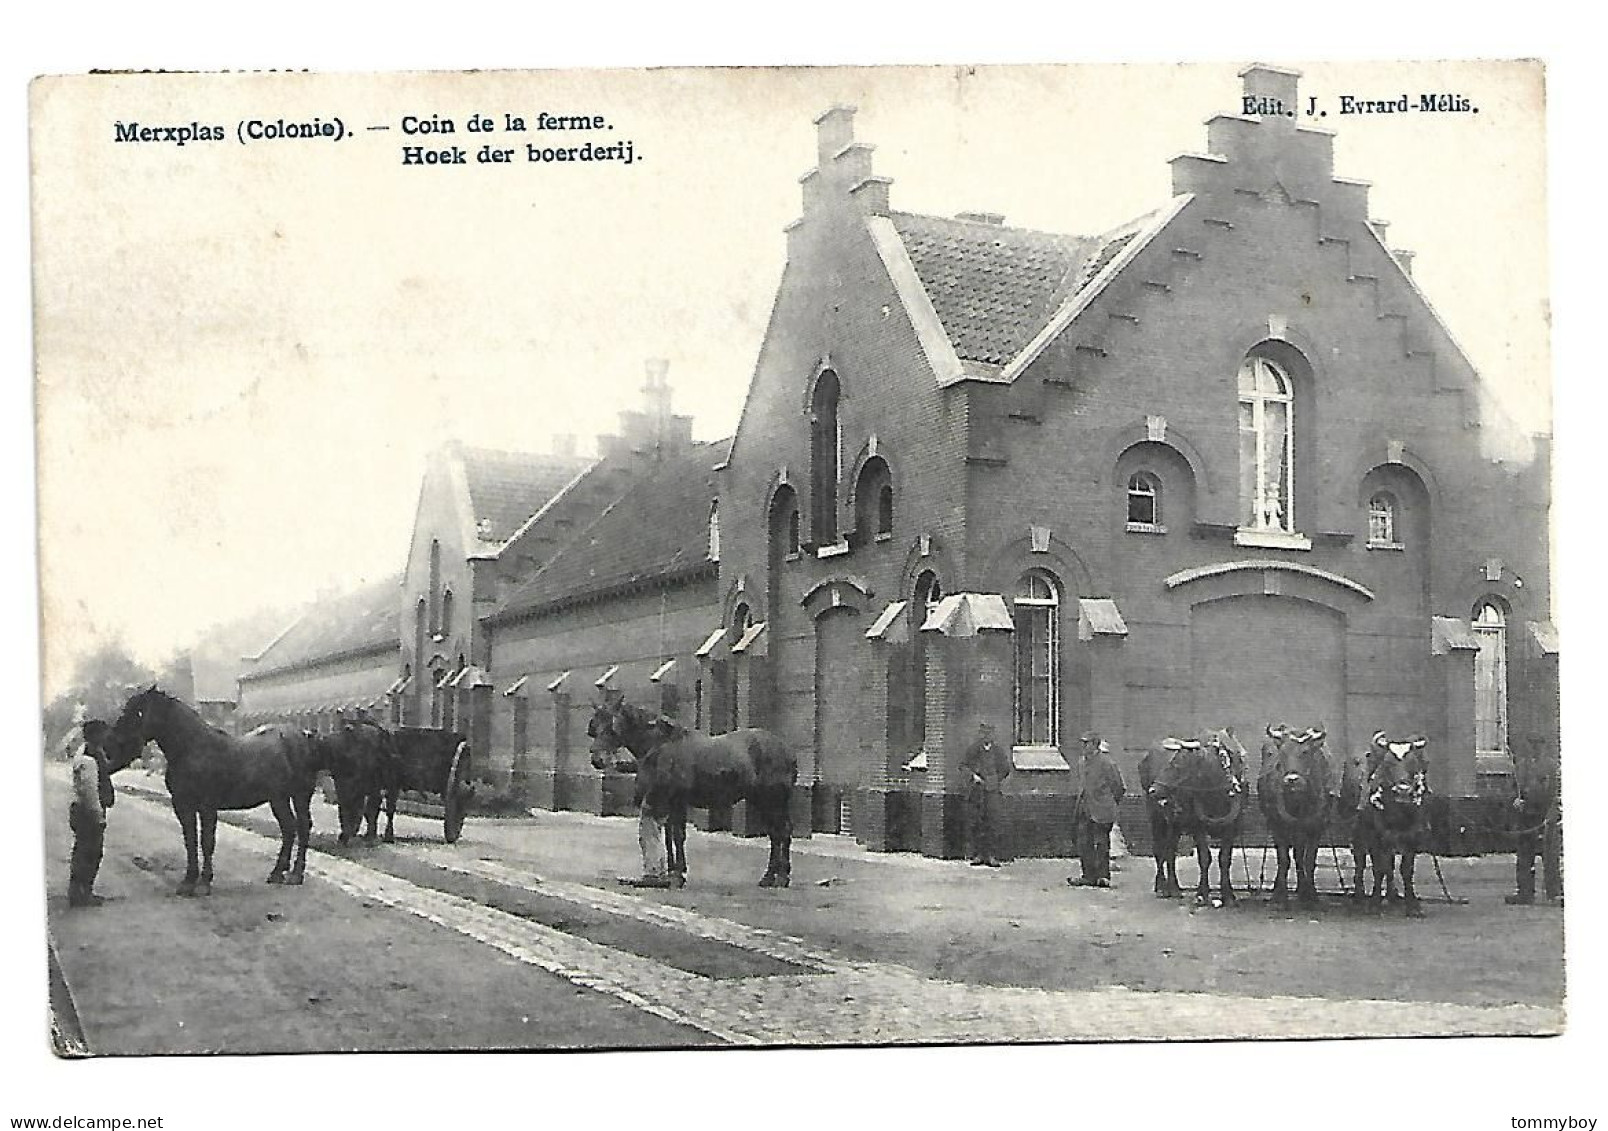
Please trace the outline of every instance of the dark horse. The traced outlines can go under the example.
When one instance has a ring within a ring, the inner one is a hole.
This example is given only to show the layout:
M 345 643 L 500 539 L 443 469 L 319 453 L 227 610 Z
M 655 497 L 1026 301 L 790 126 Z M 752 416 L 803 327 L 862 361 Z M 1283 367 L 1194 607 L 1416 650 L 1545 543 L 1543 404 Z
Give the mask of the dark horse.
M 688 808 L 725 807 L 745 800 L 770 837 L 770 859 L 760 887 L 790 886 L 791 796 L 797 780 L 797 761 L 776 735 L 762 729 L 747 728 L 714 737 L 689 729 L 625 703 L 622 696 L 612 695 L 596 708 L 588 727 L 593 768 L 610 768 L 623 748 L 632 755 L 643 805 L 651 815 L 664 817 L 670 870 L 677 887 L 685 885 L 685 827 Z
M 1271 901 L 1278 905 L 1287 902 L 1287 881 L 1292 862 L 1296 872 L 1296 899 L 1306 906 L 1318 902 L 1315 876 L 1319 845 L 1333 813 L 1334 801 L 1328 789 L 1334 770 L 1324 745 L 1325 733 L 1318 727 L 1299 733 L 1284 734 L 1275 738 L 1270 756 L 1265 758 L 1257 783 L 1258 802 L 1275 843 L 1278 867 Z
M 177 892 L 181 895 L 210 894 L 218 811 L 248 809 L 268 803 L 281 830 L 281 849 L 267 882 L 301 884 L 311 823 L 311 799 L 319 766 L 318 757 L 306 732 L 287 727 L 261 727 L 238 739 L 205 723 L 193 709 L 153 686 L 130 697 L 114 726 L 108 745 L 111 770 L 123 769 L 139 755 L 147 741 L 155 741 L 166 759 L 165 779 L 175 813 L 181 825 L 187 856 L 186 872 Z M 196 862 L 198 839 L 202 863 Z M 291 859 L 293 841 L 296 849 L 293 867 Z
M 1178 838 L 1188 834 L 1194 841 L 1199 870 L 1196 899 L 1202 904 L 1208 903 L 1212 840 L 1218 843 L 1219 893 L 1224 904 L 1235 900 L 1229 872 L 1240 826 L 1246 791 L 1243 752 L 1229 730 L 1210 730 L 1197 740 L 1172 740 L 1178 749 L 1170 749 L 1163 765 L 1145 791 L 1156 807 L 1165 813 L 1172 829 L 1174 854 Z M 1158 872 L 1163 861 L 1158 854 Z M 1175 863 L 1172 882 L 1176 886 Z
M 464 810 L 463 801 L 471 787 L 465 783 L 470 769 L 467 737 L 460 732 L 423 727 L 398 727 L 387 731 L 370 722 L 372 727 L 388 735 L 393 753 L 391 758 L 381 762 L 386 818 L 384 842 L 392 844 L 395 806 L 402 789 L 440 794 L 446 814 L 444 821 L 444 839 L 455 844 L 460 834 Z M 456 764 L 460 777 L 455 780 L 452 773 Z
M 1177 877 L 1177 857 L 1180 834 L 1175 820 L 1176 806 L 1173 800 L 1154 788 L 1168 762 L 1182 747 L 1183 743 L 1176 738 L 1168 737 L 1148 751 L 1141 760 L 1138 770 L 1150 823 L 1155 869 L 1154 892 L 1158 897 L 1167 898 L 1183 895 Z
M 1363 867 L 1371 861 L 1373 874 L 1372 897 L 1377 903 L 1383 893 L 1392 903 L 1397 898 L 1395 874 L 1398 859 L 1406 916 L 1418 918 L 1424 915 L 1414 887 L 1415 858 L 1428 833 L 1426 740 L 1420 736 L 1396 741 L 1379 731 L 1365 760 L 1348 761 L 1341 789 L 1341 810 L 1355 810 L 1352 838 L 1354 867 L 1353 896 L 1359 903 L 1366 897 L 1363 882 Z
M 371 845 L 376 839 L 379 812 L 386 787 L 397 780 L 395 744 L 389 732 L 377 723 L 366 719 L 346 719 L 332 733 L 314 736 L 312 740 L 322 765 L 329 770 L 335 784 L 340 826 L 339 843 L 344 846 L 357 836 L 366 822 L 367 830 L 361 837 Z

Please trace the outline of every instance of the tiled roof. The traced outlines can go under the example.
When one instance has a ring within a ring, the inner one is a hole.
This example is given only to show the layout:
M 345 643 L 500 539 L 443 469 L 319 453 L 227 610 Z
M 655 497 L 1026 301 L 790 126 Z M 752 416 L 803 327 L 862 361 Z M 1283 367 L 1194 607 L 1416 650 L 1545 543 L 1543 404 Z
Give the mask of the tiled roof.
M 712 469 L 728 451 L 728 439 L 712 443 L 694 443 L 687 450 L 664 456 L 649 468 L 634 473 L 632 485 L 586 524 L 558 554 L 504 600 L 498 615 L 507 616 L 634 583 L 676 576 L 710 564 L 708 557 L 708 511 L 714 496 Z
M 1019 353 L 1065 301 L 1089 284 L 1138 232 L 1137 224 L 1126 225 L 1114 235 L 1087 237 L 1042 232 L 983 222 L 895 212 L 890 217 L 945 331 L 962 363 L 1002 366 Z
M 481 448 L 463 447 L 458 451 L 465 473 L 476 534 L 482 542 L 502 543 L 592 461 L 584 458 L 524 453 Z
M 306 665 L 317 660 L 382 646 L 399 647 L 399 599 L 401 575 L 394 576 L 316 604 L 285 631 L 242 678 L 248 679 L 265 674 Z
M 1001 365 L 1014 356 L 1045 323 L 1081 267 L 1099 245 L 1098 240 L 1028 230 L 987 223 L 895 212 L 890 217 L 942 324 L 961 360 Z

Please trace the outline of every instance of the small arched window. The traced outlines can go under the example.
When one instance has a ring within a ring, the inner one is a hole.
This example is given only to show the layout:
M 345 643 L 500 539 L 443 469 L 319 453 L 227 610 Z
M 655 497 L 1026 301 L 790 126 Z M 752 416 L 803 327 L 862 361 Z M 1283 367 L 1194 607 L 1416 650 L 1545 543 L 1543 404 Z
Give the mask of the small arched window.
M 438 636 L 444 640 L 451 632 L 452 626 L 453 594 L 450 588 L 444 591 L 441 598 L 441 619 L 438 628 Z
M 441 624 L 440 585 L 441 550 L 439 540 L 433 540 L 429 551 L 429 587 L 428 591 L 429 607 L 429 628 L 432 635 L 439 633 Z
M 1471 621 L 1478 649 L 1475 659 L 1475 724 L 1476 752 L 1488 754 L 1506 753 L 1508 739 L 1507 726 L 1506 611 L 1496 599 L 1486 598 L 1475 605 Z
M 1255 530 L 1293 532 L 1293 388 L 1286 372 L 1262 356 L 1251 356 L 1243 363 L 1238 375 L 1240 459 L 1242 522 L 1246 528 Z
M 878 455 L 866 460 L 859 473 L 855 487 L 856 540 L 863 544 L 891 535 L 893 523 L 893 495 L 890 470 L 886 461 Z
M 1400 547 L 1397 498 L 1390 492 L 1380 491 L 1371 496 L 1368 506 L 1368 545 L 1378 547 Z
M 1059 583 L 1047 572 L 1035 570 L 1021 577 L 1014 602 L 1015 646 L 1015 743 L 1024 746 L 1057 746 L 1059 742 L 1059 660 L 1060 642 L 1059 619 Z
M 1151 472 L 1139 471 L 1130 476 L 1127 485 L 1127 524 L 1130 528 L 1142 530 L 1153 530 L 1162 526 L 1162 493 L 1159 478 Z
M 710 506 L 708 521 L 708 560 L 717 562 L 720 560 L 720 532 L 718 506 L 718 501 L 713 501 Z
M 784 542 L 784 547 L 788 556 L 795 557 L 801 553 L 801 518 L 796 503 L 789 512 L 787 518 Z

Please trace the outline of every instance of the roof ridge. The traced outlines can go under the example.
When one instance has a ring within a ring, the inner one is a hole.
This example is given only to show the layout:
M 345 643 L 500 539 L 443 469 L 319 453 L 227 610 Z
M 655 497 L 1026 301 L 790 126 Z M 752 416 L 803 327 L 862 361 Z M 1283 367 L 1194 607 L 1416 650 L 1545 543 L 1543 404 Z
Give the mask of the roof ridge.
M 969 219 L 957 216 L 943 216 L 935 214 L 895 210 L 891 210 L 888 215 L 895 222 L 902 218 L 956 225 L 983 232 L 992 231 L 1037 236 L 1058 240 L 1081 241 L 1100 237 L 1067 232 L 1053 231 L 1048 229 L 1027 227 Z

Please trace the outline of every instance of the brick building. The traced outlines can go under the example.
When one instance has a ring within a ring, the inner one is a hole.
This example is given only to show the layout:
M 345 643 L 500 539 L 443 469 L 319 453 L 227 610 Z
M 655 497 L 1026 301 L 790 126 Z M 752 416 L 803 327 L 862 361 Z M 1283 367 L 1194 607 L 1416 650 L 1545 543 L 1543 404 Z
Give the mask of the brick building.
M 707 674 L 730 684 L 737 719 L 772 726 L 802 752 L 816 830 L 851 831 L 870 847 L 952 855 L 960 849 L 959 756 L 982 718 L 1015 740 L 1011 806 L 1018 851 L 1068 851 L 1078 733 L 1091 728 L 1106 736 L 1131 782 L 1140 753 L 1163 735 L 1227 724 L 1251 741 L 1269 720 L 1325 724 L 1336 749 L 1354 749 L 1378 728 L 1430 735 L 1435 790 L 1472 795 L 1482 772 L 1500 772 L 1509 735 L 1556 732 L 1556 633 L 1550 623 L 1547 444 L 1508 436 L 1475 371 L 1411 278 L 1411 253 L 1389 248 L 1364 184 L 1334 173 L 1331 136 L 1280 114 L 1210 118 L 1203 152 L 1172 157 L 1173 197 L 1114 230 L 1081 237 L 1010 228 L 999 215 L 923 216 L 894 210 L 892 187 L 853 132 L 854 109 L 838 106 L 819 117 L 817 165 L 802 177 L 803 215 L 787 229 L 787 262 L 729 458 L 720 471 L 719 635 L 699 658 Z M 1296 106 L 1296 74 L 1260 65 L 1242 71 L 1246 94 Z

